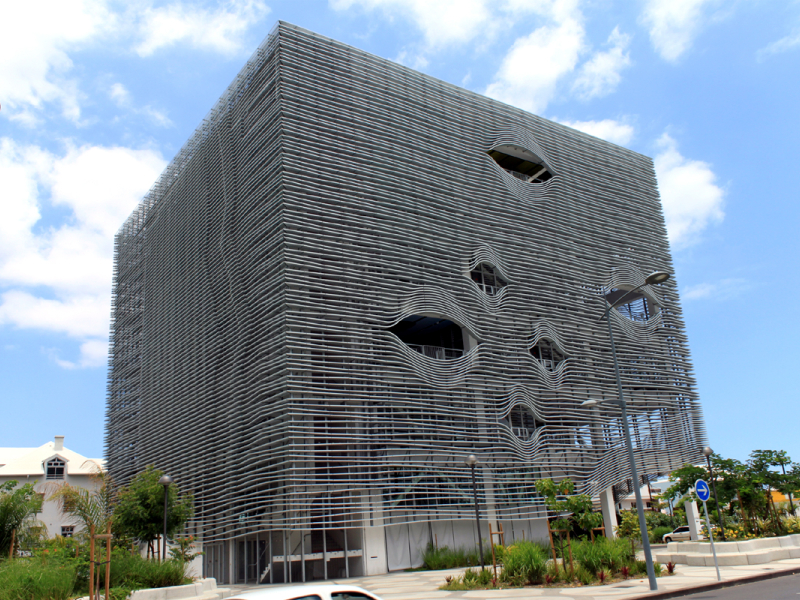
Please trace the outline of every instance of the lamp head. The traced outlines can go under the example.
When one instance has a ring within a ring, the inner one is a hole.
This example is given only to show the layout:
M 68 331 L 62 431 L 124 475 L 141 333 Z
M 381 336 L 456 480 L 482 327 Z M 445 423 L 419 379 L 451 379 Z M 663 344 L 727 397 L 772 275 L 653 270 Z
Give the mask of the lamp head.
M 472 468 L 473 467 L 478 463 L 478 459 L 477 458 L 474 454 L 470 454 L 465 460 L 465 464 Z
M 645 279 L 645 283 L 649 285 L 660 284 L 666 281 L 670 278 L 671 274 L 666 272 L 660 271 L 656 271 L 648 275 Z
M 163 486 L 167 487 L 173 483 L 173 478 L 168 475 L 164 474 L 159 480 L 159 484 Z
M 709 446 L 705 446 L 702 451 L 705 457 L 709 457 L 713 454 L 713 450 Z
M 600 403 L 597 400 L 591 399 L 583 402 L 582 402 L 581 406 L 586 406 L 588 407 L 595 406 Z

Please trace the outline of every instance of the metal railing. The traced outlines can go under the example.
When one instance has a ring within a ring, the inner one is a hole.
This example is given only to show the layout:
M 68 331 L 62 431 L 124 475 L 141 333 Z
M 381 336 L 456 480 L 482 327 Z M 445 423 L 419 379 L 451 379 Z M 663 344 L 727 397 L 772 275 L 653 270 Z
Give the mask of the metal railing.
M 448 348 L 434 346 L 409 344 L 409 347 L 416 351 L 430 358 L 439 359 L 450 359 L 459 358 L 464 355 L 464 351 L 460 349 Z

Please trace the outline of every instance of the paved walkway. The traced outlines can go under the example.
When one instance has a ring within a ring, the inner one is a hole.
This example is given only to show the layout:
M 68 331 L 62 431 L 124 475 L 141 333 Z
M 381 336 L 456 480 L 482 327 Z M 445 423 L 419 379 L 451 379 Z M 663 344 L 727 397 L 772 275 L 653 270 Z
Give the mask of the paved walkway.
M 447 575 L 460 575 L 464 569 L 433 571 L 399 572 L 376 576 L 351 578 L 332 581 L 357 585 L 377 594 L 384 600 L 430 600 L 445 599 L 500 600 L 508 598 L 550 598 L 584 600 L 602 599 L 607 600 L 630 600 L 642 598 L 675 597 L 689 593 L 710 584 L 717 584 L 715 568 L 678 565 L 674 575 L 658 577 L 658 592 L 650 592 L 647 578 L 629 580 L 609 585 L 571 588 L 530 588 L 498 590 L 452 591 L 437 590 Z M 800 559 L 789 559 L 758 565 L 745 565 L 720 568 L 723 583 L 730 584 L 738 580 L 742 581 L 759 576 L 769 577 L 800 570 Z M 267 586 L 237 586 L 226 586 L 240 592 L 263 589 Z

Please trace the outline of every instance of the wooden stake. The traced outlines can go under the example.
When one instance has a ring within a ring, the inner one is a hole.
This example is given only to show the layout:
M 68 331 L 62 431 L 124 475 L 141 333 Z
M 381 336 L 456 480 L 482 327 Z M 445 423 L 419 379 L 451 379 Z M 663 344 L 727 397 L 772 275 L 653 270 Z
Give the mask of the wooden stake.
M 574 565 L 572 552 L 571 545 L 571 540 L 569 530 L 567 530 L 567 539 L 570 561 L 570 568 L 571 574 L 574 578 Z
M 95 560 L 95 528 L 94 524 L 90 524 L 90 554 L 89 577 L 89 596 L 90 600 L 94 600 L 94 582 Z
M 110 573 L 111 551 L 111 523 L 109 518 L 106 531 L 107 536 L 106 543 L 106 562 L 105 585 L 105 590 L 106 600 L 110 600 Z
M 558 567 L 555 549 L 552 530 L 550 526 L 549 519 L 546 519 L 547 527 L 550 540 L 551 544 L 551 549 L 554 563 L 554 567 L 557 574 L 558 570 Z
M 494 539 L 495 531 L 494 533 L 491 522 L 489 523 L 490 543 L 492 551 L 492 558 L 493 568 L 495 579 L 497 576 L 497 570 L 495 548 Z

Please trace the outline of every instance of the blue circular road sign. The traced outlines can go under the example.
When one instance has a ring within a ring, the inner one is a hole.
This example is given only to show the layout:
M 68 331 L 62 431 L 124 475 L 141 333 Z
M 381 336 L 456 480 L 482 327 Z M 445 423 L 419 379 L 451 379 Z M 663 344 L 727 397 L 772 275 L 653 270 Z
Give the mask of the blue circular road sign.
M 697 480 L 695 484 L 695 492 L 700 500 L 705 503 L 710 497 L 710 490 L 708 484 L 703 480 Z

